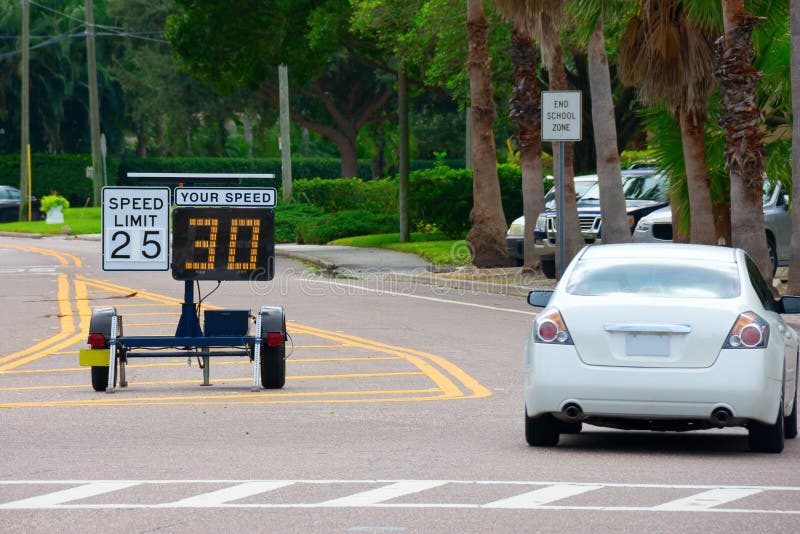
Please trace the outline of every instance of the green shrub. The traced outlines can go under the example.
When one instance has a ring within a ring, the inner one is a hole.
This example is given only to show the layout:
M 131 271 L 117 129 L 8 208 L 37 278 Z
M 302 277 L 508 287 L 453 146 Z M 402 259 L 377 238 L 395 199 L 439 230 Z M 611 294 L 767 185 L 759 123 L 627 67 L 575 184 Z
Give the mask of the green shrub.
M 377 214 L 362 210 L 346 210 L 333 213 L 329 213 L 317 219 L 300 222 L 297 227 L 297 242 L 309 244 L 324 244 L 339 238 L 396 231 L 398 224 L 397 215 Z
M 298 180 L 293 183 L 293 197 L 296 201 L 320 207 L 329 212 L 360 209 L 375 213 L 397 213 L 398 209 L 397 196 L 397 181 L 392 179 L 365 181 L 353 178 L 325 179 Z
M 454 169 L 442 167 L 411 173 L 410 209 L 413 221 L 423 225 L 428 224 L 434 226 L 452 239 L 462 239 L 470 227 L 469 217 L 473 203 L 472 171 L 468 169 Z M 521 174 L 519 168 L 513 165 L 498 165 L 498 177 L 500 185 L 503 208 L 507 223 L 522 214 Z
M 275 241 L 279 243 L 294 243 L 297 237 L 297 227 L 302 224 L 309 224 L 326 215 L 324 210 L 316 206 L 294 202 L 279 203 L 275 208 Z
M 40 210 L 44 212 L 49 212 L 54 206 L 60 206 L 64 209 L 70 207 L 70 203 L 67 199 L 60 195 L 46 195 L 42 197 Z

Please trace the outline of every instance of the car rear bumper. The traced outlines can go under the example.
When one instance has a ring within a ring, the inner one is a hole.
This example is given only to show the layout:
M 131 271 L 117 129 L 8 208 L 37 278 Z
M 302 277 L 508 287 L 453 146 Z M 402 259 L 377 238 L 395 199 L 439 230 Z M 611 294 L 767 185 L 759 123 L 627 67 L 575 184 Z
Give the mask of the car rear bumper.
M 774 422 L 781 396 L 782 381 L 770 378 L 772 365 L 760 354 L 747 350 L 723 350 L 713 365 L 707 368 L 642 368 L 587 365 L 580 361 L 572 346 L 550 346 L 533 356 L 529 342 L 525 373 L 525 399 L 528 416 L 560 412 L 568 404 L 577 403 L 586 416 L 611 417 L 637 419 L 690 419 L 707 420 L 715 408 L 727 408 L 735 419 L 756 420 L 770 424 Z

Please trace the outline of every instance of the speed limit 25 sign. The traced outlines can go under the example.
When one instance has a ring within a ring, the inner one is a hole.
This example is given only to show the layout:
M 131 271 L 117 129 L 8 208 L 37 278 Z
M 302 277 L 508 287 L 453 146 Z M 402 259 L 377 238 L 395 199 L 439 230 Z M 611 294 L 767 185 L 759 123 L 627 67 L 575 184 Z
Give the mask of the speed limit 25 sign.
M 145 271 L 168 270 L 170 250 L 169 243 L 170 188 L 136 187 L 104 187 L 103 192 L 102 229 L 103 259 L 103 270 L 111 271 L 122 270 L 140 270 Z

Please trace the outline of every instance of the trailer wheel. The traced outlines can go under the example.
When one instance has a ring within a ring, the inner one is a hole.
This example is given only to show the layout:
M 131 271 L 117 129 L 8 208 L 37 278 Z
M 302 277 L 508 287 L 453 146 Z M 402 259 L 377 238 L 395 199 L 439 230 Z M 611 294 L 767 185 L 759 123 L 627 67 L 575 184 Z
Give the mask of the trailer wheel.
M 91 366 L 91 377 L 93 389 L 98 392 L 102 392 L 106 391 L 108 382 L 109 368 L 105 366 Z
M 266 389 L 282 389 L 285 383 L 285 342 L 277 347 L 268 347 L 263 344 L 260 365 L 261 378 L 262 386 Z

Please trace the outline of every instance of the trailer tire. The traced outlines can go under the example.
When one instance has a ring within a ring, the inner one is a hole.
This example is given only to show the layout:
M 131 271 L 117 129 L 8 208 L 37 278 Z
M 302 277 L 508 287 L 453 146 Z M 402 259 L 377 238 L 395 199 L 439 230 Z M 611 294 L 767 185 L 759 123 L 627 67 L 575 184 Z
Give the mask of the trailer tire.
M 285 384 L 285 374 L 286 369 L 285 362 L 285 342 L 278 347 L 268 347 L 264 346 L 262 351 L 260 365 L 261 378 L 262 386 L 266 389 L 281 389 Z
M 98 392 L 102 392 L 106 391 L 108 382 L 109 368 L 105 366 L 91 366 L 91 378 L 93 389 Z

